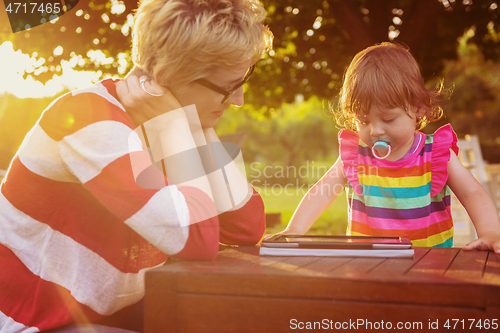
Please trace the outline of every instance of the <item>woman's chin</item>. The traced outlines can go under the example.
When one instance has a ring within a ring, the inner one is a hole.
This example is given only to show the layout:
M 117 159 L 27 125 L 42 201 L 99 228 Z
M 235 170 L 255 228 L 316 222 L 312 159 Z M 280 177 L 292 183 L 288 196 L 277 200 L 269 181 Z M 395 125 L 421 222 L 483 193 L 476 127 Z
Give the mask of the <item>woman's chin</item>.
M 219 119 L 219 117 L 215 118 L 214 120 L 214 118 L 200 121 L 201 123 L 202 128 L 212 128 L 218 123 Z

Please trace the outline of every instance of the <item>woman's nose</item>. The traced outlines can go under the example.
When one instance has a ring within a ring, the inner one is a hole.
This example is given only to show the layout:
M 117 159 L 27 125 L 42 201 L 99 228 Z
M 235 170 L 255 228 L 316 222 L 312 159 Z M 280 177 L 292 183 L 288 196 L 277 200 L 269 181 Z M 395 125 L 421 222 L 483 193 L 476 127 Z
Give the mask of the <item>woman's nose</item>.
M 228 102 L 233 105 L 240 107 L 244 104 L 244 98 L 243 89 L 244 88 L 240 87 L 229 97 Z

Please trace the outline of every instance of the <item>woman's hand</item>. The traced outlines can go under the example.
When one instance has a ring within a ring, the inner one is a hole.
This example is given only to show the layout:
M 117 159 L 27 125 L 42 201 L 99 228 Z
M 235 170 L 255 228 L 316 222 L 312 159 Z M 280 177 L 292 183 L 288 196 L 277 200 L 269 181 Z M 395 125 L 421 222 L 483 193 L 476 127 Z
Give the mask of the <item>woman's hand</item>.
M 149 120 L 167 112 L 178 109 L 182 107 L 178 101 L 168 89 L 157 84 L 141 72 L 134 70 L 126 79 L 116 83 L 116 89 L 119 101 L 124 107 L 136 126 L 138 126 Z M 143 89 L 153 94 L 163 94 L 160 96 L 152 96 Z M 144 84 L 144 89 L 141 85 L 140 80 L 147 80 Z

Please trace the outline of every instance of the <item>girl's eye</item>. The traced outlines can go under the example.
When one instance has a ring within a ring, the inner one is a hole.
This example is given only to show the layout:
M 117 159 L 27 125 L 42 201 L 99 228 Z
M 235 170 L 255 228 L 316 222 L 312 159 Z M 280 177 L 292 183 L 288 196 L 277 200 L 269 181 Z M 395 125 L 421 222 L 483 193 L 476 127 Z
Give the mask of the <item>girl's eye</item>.
M 389 123 L 395 120 L 395 118 L 390 118 L 392 119 L 386 119 L 382 120 L 386 123 Z

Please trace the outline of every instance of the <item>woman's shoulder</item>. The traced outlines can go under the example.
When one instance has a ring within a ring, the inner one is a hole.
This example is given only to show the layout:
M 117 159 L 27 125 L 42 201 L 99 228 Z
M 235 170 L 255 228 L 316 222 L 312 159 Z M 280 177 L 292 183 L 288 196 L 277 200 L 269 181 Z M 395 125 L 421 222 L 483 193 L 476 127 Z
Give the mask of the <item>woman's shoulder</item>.
M 113 81 L 111 80 L 106 80 L 97 83 L 87 88 L 75 90 L 64 95 L 55 100 L 43 113 L 40 119 L 39 124 L 47 134 L 57 141 L 80 130 L 93 124 L 105 122 L 110 122 L 109 125 L 116 124 L 122 124 L 133 129 L 134 125 L 117 99 Z

